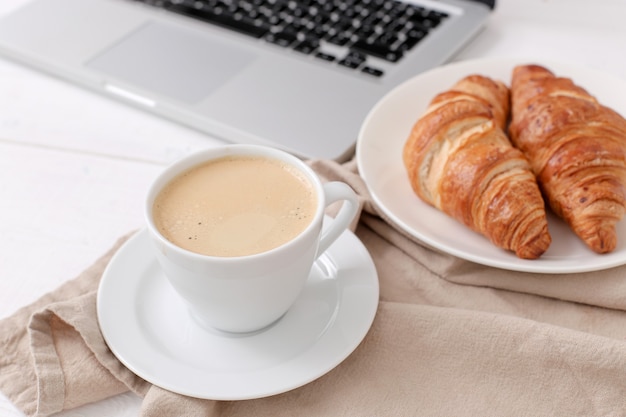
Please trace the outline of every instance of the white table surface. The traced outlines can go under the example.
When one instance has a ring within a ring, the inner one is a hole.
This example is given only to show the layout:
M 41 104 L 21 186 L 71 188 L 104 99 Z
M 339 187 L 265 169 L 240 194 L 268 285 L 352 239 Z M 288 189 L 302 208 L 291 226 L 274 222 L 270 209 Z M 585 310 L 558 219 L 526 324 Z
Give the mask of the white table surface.
M 0 318 L 5 317 L 80 273 L 101 255 L 123 234 L 142 227 L 142 204 L 145 192 L 153 177 L 166 165 L 192 151 L 216 145 L 219 141 L 195 131 L 142 112 L 0 58 Z M 498 0 L 498 6 L 486 29 L 452 60 L 488 57 L 513 57 L 558 60 L 592 67 L 626 80 L 626 2 L 622 0 Z M 104 401 L 59 414 L 63 416 L 138 416 L 141 400 L 133 394 L 126 393 Z M 0 416 L 23 416 L 0 392 Z M 0 16 L 16 8 L 28 0 L 1 0 Z

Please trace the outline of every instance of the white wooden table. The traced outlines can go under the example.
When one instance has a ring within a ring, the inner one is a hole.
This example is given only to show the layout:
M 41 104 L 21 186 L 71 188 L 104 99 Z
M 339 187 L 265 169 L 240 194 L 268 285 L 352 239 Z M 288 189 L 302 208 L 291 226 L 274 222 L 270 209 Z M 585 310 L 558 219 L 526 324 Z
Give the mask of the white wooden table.
M 221 143 L 198 132 L 155 117 L 0 58 L 0 319 L 80 273 L 109 248 L 123 234 L 142 227 L 142 204 L 145 192 L 153 177 L 166 165 L 192 151 Z M 486 29 L 453 60 L 505 56 L 566 61 L 602 70 L 626 81 L 626 2 L 622 0 L 498 0 L 498 7 Z M 64 416 L 137 416 L 141 399 L 128 393 L 111 399 L 60 414 Z M 23 416 L 0 392 L 0 416 Z M 1 0 L 0 14 L 8 13 L 28 0 Z

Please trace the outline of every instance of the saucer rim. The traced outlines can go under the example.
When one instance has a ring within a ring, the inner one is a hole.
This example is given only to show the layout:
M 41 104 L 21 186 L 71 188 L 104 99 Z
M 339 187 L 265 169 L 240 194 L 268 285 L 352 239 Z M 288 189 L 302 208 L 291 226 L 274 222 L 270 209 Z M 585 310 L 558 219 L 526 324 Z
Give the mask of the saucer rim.
M 127 240 L 114 255 L 103 273 L 97 292 L 97 317 L 104 340 L 115 357 L 130 370 L 141 378 L 159 387 L 184 395 L 196 398 L 219 400 L 240 400 L 261 398 L 289 391 L 307 384 L 329 372 L 341 363 L 358 347 L 369 331 L 373 323 L 379 304 L 379 285 L 377 272 L 370 254 L 355 234 L 347 229 L 326 252 L 324 256 L 330 256 L 339 266 L 337 279 L 341 279 L 342 260 L 336 258 L 341 248 L 349 247 L 349 255 L 360 261 L 358 271 L 347 271 L 351 274 L 358 273 L 362 275 L 358 285 L 365 285 L 369 287 L 370 299 L 359 301 L 360 315 L 348 310 L 339 301 L 335 307 L 337 311 L 326 324 L 327 328 L 321 336 L 305 350 L 297 355 L 301 357 L 313 355 L 318 368 L 304 371 L 297 369 L 299 364 L 291 358 L 272 368 L 293 366 L 296 371 L 284 370 L 289 373 L 292 381 L 275 382 L 270 381 L 262 388 L 251 389 L 247 384 L 237 384 L 242 386 L 241 390 L 233 389 L 229 394 L 212 392 L 201 388 L 192 388 L 173 383 L 167 381 L 167 375 L 156 375 L 154 370 L 148 371 L 137 366 L 129 356 L 129 351 L 118 340 L 125 331 L 115 330 L 114 324 L 107 320 L 110 308 L 119 309 L 120 303 L 106 295 L 109 287 L 122 277 L 114 274 L 121 263 L 128 262 L 125 258 L 140 250 L 147 251 L 150 244 L 147 229 L 143 228 Z M 359 318 L 361 331 L 349 340 L 341 340 L 341 346 L 336 346 L 332 355 L 328 354 L 326 344 L 338 344 L 327 340 L 331 329 L 338 326 L 342 313 L 350 319 Z M 137 274 L 129 282 L 129 288 L 136 293 L 141 286 L 141 274 Z M 157 262 L 155 256 L 143 253 L 143 271 Z M 345 286 L 351 285 L 347 278 L 336 285 Z M 149 339 L 145 333 L 134 336 L 145 340 Z M 157 346 L 153 350 L 155 355 L 162 353 Z M 207 379 L 212 374 L 219 374 L 220 372 L 206 372 Z M 135 311 L 134 321 L 138 323 L 140 319 Z M 131 304 L 125 308 L 136 311 Z M 185 373 L 184 366 L 180 370 Z M 354 270 L 354 264 L 349 267 Z

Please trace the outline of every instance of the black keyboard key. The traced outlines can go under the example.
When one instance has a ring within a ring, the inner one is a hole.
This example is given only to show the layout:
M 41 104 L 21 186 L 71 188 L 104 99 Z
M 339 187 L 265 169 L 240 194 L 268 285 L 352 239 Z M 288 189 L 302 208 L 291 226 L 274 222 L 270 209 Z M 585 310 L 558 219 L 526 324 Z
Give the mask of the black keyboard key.
M 366 41 L 360 40 L 353 44 L 350 48 L 364 53 L 372 56 L 384 59 L 391 62 L 396 62 L 402 58 L 402 52 L 395 50 L 391 50 L 388 45 L 383 44 L 375 42 L 371 43 Z
M 319 46 L 319 42 L 315 40 L 304 40 L 298 43 L 292 48 L 296 51 L 301 52 L 299 53 L 309 54 L 316 50 Z
M 371 37 L 376 35 L 376 27 L 372 25 L 368 24 L 364 24 L 356 30 L 355 33 L 359 38 L 363 39 L 367 39 Z
M 343 59 L 339 61 L 339 64 L 348 68 L 355 69 L 359 67 L 366 60 L 366 56 L 360 52 L 354 51 L 350 51 Z
M 442 17 L 436 15 L 432 15 L 428 12 L 423 13 L 411 15 L 409 19 L 416 27 L 426 30 L 432 29 L 436 27 L 441 23 Z
M 434 11 L 430 11 L 428 14 L 427 18 L 430 23 L 432 28 L 433 28 L 439 25 L 443 19 L 444 19 L 449 16 L 446 13 Z
M 406 33 L 406 39 L 402 42 L 398 48 L 398 50 L 405 52 L 411 49 L 420 41 L 425 38 L 427 33 L 422 31 L 412 30 Z
M 367 66 L 361 70 L 362 72 L 373 76 L 378 77 L 382 76 L 384 73 L 382 70 Z
M 359 64 L 356 62 L 351 61 L 349 60 L 343 59 L 338 62 L 339 65 L 352 69 L 354 69 L 358 68 Z
M 286 31 L 277 33 L 271 33 L 266 36 L 265 39 L 275 44 L 285 47 L 289 46 L 297 40 L 296 34 Z
M 350 38 L 342 34 L 338 34 L 336 35 L 331 37 L 327 39 L 326 39 L 329 43 L 334 44 L 340 46 L 344 46 L 349 42 Z
M 199 9 L 182 5 L 174 5 L 168 6 L 168 10 L 211 23 L 223 26 L 236 31 L 256 38 L 260 38 L 268 32 L 270 26 L 264 25 L 257 26 L 250 21 L 235 19 L 232 15 L 221 13 L 223 14 L 217 14 L 210 10 L 203 9 Z
M 394 43 L 398 41 L 398 37 L 396 33 L 385 33 L 376 39 L 375 42 L 381 45 L 383 45 L 390 49 Z
M 321 52 L 318 52 L 315 56 L 325 61 L 331 62 L 335 61 L 336 57 L 330 54 Z
M 409 30 L 406 34 L 407 38 L 415 39 L 420 40 L 427 36 L 427 31 L 422 30 L 414 28 Z

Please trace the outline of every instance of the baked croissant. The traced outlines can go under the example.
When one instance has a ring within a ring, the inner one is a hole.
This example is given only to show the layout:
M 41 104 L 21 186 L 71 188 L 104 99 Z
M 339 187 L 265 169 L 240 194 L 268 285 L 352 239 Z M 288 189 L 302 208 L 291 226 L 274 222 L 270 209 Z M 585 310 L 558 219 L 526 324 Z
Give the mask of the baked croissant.
M 448 91 L 438 94 L 431 102 L 426 112 L 415 124 L 403 148 L 403 160 L 412 188 L 421 199 L 486 237 L 497 246 L 515 252 L 518 257 L 526 259 L 536 259 L 546 251 L 551 242 L 548 230 L 544 203 L 534 176 L 526 159 L 521 152 L 512 146 L 503 130 L 509 113 L 509 90 L 503 83 L 478 75 L 472 75 L 461 80 Z
M 614 111 L 602 105 L 584 89 L 574 84 L 571 79 L 557 77 L 546 68 L 534 64 L 515 67 L 512 76 L 512 119 L 509 131 L 512 142 L 527 156 L 541 188 L 552 210 L 566 221 L 574 232 L 596 253 L 606 253 L 615 249 L 617 242 L 616 225 L 625 213 L 626 157 L 626 120 Z

